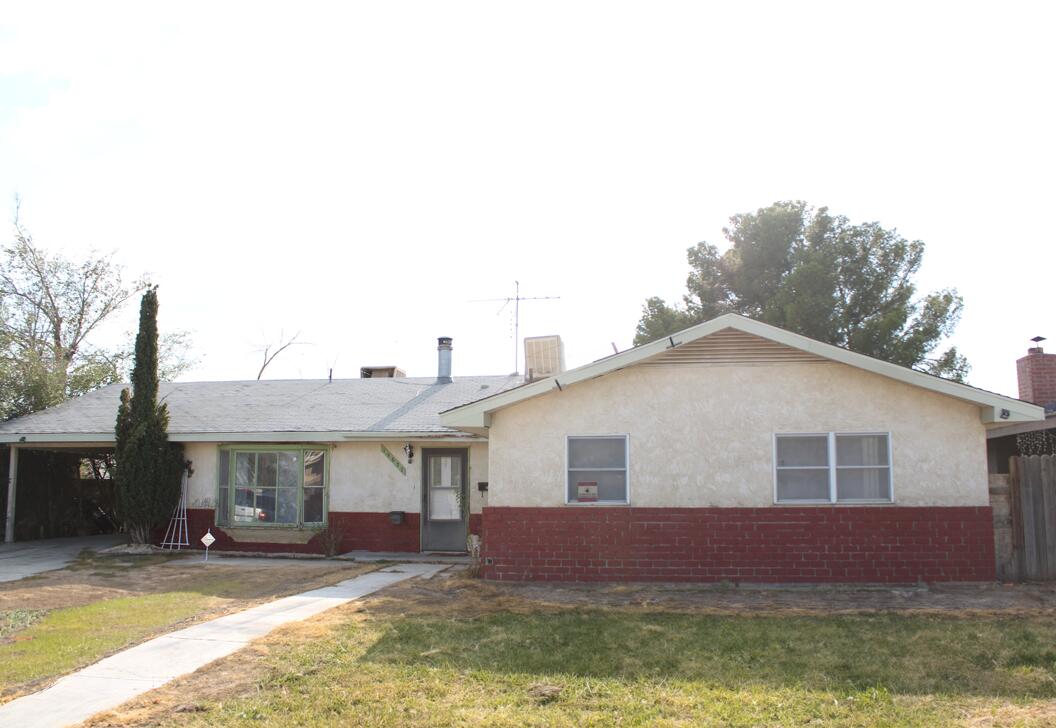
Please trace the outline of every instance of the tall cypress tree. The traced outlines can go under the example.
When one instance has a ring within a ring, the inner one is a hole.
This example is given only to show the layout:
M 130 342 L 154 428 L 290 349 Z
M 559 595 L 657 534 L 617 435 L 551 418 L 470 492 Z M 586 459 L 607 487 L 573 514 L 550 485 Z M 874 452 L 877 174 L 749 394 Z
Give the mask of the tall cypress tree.
M 169 442 L 167 435 L 168 418 L 167 405 L 158 403 L 158 335 L 157 322 L 158 300 L 156 287 L 150 287 L 144 293 L 141 303 L 139 328 L 135 346 L 135 362 L 131 378 L 132 390 L 122 390 L 115 431 L 115 482 L 117 498 L 117 514 L 123 522 L 132 542 L 138 544 L 149 543 L 152 531 L 169 517 L 179 498 L 182 475 L 187 466 L 181 446 Z

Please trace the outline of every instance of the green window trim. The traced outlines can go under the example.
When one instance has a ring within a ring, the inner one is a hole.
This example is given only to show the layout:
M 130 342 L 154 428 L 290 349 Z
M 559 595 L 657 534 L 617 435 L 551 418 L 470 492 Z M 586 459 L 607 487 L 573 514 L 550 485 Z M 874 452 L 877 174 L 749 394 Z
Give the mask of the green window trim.
M 215 525 L 237 528 L 321 528 L 326 527 L 329 507 L 329 484 L 331 447 L 324 445 L 223 445 L 218 448 Z M 322 461 L 321 485 L 305 485 L 306 471 L 315 470 L 309 460 L 316 454 Z M 319 513 L 319 520 L 304 520 L 308 507 Z M 292 464 L 288 456 L 292 454 L 296 459 Z M 289 477 L 295 475 L 296 483 Z

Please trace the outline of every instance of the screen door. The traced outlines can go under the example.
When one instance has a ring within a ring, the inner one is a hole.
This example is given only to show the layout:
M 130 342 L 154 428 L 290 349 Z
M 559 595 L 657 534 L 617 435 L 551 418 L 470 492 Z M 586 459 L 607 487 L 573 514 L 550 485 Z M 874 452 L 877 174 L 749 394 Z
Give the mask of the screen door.
M 425 449 L 423 455 L 423 504 L 422 551 L 465 551 L 468 531 L 467 451 L 455 449 Z

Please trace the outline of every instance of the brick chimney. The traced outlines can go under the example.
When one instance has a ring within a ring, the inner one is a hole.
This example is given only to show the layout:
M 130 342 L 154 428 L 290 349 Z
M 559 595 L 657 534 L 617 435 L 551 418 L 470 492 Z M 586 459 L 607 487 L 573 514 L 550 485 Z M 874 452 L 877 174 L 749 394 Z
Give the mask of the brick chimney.
M 1056 354 L 1045 354 L 1040 344 L 1042 337 L 1035 337 L 1035 341 L 1037 345 L 1028 349 L 1028 355 L 1016 361 L 1020 399 L 1044 406 L 1056 403 Z

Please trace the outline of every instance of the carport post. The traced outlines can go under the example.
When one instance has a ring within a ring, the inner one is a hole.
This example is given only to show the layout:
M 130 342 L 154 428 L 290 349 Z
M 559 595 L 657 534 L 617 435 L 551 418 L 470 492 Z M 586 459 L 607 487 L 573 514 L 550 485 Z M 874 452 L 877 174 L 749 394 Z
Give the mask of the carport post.
M 4 543 L 10 543 L 14 541 L 15 514 L 16 489 L 17 483 L 18 459 L 18 447 L 10 443 L 9 448 L 10 453 L 9 458 L 8 491 Z

